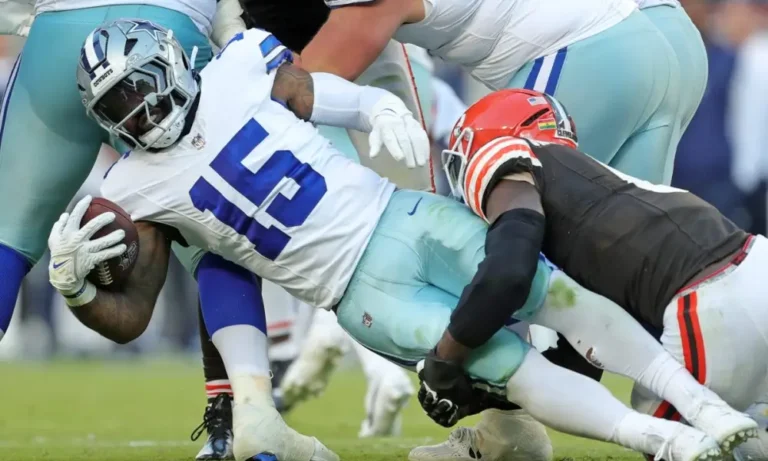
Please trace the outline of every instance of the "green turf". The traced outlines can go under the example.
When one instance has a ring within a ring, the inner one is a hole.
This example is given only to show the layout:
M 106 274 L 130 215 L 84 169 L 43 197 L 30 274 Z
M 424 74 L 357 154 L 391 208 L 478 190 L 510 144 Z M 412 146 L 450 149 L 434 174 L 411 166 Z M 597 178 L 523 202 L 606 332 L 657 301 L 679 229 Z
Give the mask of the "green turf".
M 0 364 L 0 390 L 3 398 L 0 410 L 0 461 L 70 461 L 83 460 L 116 461 L 192 461 L 201 443 L 189 442 L 188 435 L 200 421 L 204 402 L 201 373 L 195 362 L 130 363 L 57 362 L 50 364 Z M 409 449 L 418 444 L 434 443 L 443 439 L 450 432 L 432 423 L 421 411 L 416 400 L 409 404 L 404 421 L 403 438 L 389 439 L 357 440 L 356 435 L 363 413 L 364 382 L 359 371 L 343 371 L 336 375 L 324 395 L 297 408 L 287 417 L 288 423 L 301 432 L 317 436 L 347 461 L 405 460 Z M 642 460 L 640 456 L 614 446 L 552 433 L 557 459 L 572 458 L 576 460 Z M 629 389 L 626 382 L 609 377 L 605 382 L 622 400 L 626 400 Z

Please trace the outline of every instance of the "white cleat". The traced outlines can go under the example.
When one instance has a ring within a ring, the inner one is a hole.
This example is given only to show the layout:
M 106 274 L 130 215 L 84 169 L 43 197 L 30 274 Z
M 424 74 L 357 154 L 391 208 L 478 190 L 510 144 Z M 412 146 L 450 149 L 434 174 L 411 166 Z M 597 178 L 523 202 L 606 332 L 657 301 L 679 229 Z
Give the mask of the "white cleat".
M 543 425 L 534 419 L 523 410 L 503 412 L 495 410 L 489 410 L 483 413 L 483 418 L 476 428 L 458 428 L 452 431 L 447 441 L 437 445 L 416 447 L 409 454 L 409 461 L 551 461 L 553 457 L 552 445 Z
M 759 402 L 751 406 L 747 409 L 747 413 L 757 422 L 759 427 L 757 437 L 748 440 L 733 451 L 734 461 L 768 461 L 768 403 Z
M 366 399 L 366 417 L 363 421 L 358 436 L 362 438 L 373 437 L 386 437 L 399 436 L 401 431 L 401 412 L 415 392 L 410 380 L 404 379 L 399 375 L 384 376 L 374 382 L 369 383 Z
M 702 401 L 698 406 L 693 417 L 688 419 L 689 423 L 707 434 L 716 440 L 723 452 L 728 453 L 747 440 L 757 436 L 758 423 L 747 415 L 737 411 L 729 406 L 724 401 L 712 400 L 710 401 Z
M 672 437 L 663 442 L 660 449 L 653 460 L 678 461 L 722 461 L 728 458 L 721 450 L 716 440 L 699 430 L 681 425 Z
M 339 461 L 339 457 L 315 438 L 300 434 L 288 426 L 274 407 L 266 405 L 255 405 L 248 403 L 235 403 L 233 410 L 234 454 L 236 461 Z
M 344 353 L 344 349 L 339 345 L 331 343 L 306 344 L 310 347 L 304 347 L 300 355 L 289 367 L 280 386 L 284 404 L 290 407 L 311 397 L 315 397 L 321 394 L 327 386 L 330 377 Z
M 459 427 L 451 432 L 447 441 L 436 445 L 428 446 L 422 446 L 412 449 L 408 456 L 409 461 L 473 461 L 484 457 L 478 446 L 476 432 L 474 428 Z

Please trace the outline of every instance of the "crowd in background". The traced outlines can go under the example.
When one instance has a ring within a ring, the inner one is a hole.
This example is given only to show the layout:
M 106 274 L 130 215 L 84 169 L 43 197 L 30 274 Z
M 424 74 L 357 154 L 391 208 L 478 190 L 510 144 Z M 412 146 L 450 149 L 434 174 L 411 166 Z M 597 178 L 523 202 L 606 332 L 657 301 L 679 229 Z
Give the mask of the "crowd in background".
M 676 158 L 673 185 L 691 191 L 716 206 L 728 217 L 750 232 L 766 234 L 768 219 L 768 81 L 768 0 L 681 0 L 683 5 L 703 36 L 708 51 L 709 77 L 707 89 L 698 111 L 681 141 Z M 0 359 L 43 359 L 58 355 L 122 354 L 130 357 L 143 352 L 160 353 L 194 352 L 198 350 L 196 287 L 192 279 L 177 262 L 172 265 L 155 317 L 148 331 L 140 340 L 125 346 L 116 346 L 80 325 L 48 284 L 47 273 L 48 260 L 44 257 L 25 280 L 10 332 L 0 344 Z M 488 91 L 455 67 L 436 62 L 436 73 L 453 87 L 468 104 Z M 22 42 L 16 38 L 0 37 L 0 95 L 4 91 L 7 78 Z M 99 181 L 117 154 L 106 147 L 77 198 L 86 193 L 97 194 Z

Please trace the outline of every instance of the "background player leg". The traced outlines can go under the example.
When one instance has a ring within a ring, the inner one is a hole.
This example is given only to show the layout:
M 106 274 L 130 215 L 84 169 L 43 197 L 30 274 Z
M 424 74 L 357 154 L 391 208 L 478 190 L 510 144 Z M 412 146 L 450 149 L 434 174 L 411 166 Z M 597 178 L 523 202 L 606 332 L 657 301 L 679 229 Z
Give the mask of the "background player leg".
M 681 94 L 680 109 L 681 135 L 685 132 L 695 113 L 703 97 L 708 78 L 708 60 L 705 46 L 700 33 L 684 9 L 680 5 L 661 4 L 641 10 L 659 30 L 665 37 L 675 53 L 679 65 L 681 81 Z
M 676 55 L 664 36 L 645 14 L 637 11 L 621 22 L 605 31 L 528 64 L 515 74 L 508 87 L 534 89 L 554 96 L 565 106 L 576 122 L 580 150 L 600 161 L 614 166 L 614 159 L 634 134 L 663 124 L 682 125 L 676 120 L 679 114 L 680 72 Z M 662 161 L 656 161 L 656 156 L 648 158 L 648 151 L 634 150 L 621 156 L 639 156 L 638 162 L 645 161 L 643 170 L 633 174 L 637 177 L 651 181 L 664 178 L 666 165 L 673 159 L 680 132 L 675 136 L 671 135 L 660 141 Z M 609 105 L 602 101 L 613 101 Z
M 365 398 L 366 417 L 363 421 L 358 435 L 362 438 L 367 437 L 399 436 L 401 431 L 401 412 L 415 392 L 410 380 L 403 369 L 367 349 L 344 333 L 345 337 L 352 345 L 365 374 L 367 382 L 367 390 Z M 333 323 L 338 330 L 343 331 L 333 315 Z
M 321 394 L 325 389 L 332 373 L 344 353 L 349 350 L 348 339 L 345 333 L 338 327 L 332 314 L 312 308 L 297 300 L 280 287 L 273 285 L 269 297 L 265 289 L 265 303 L 279 303 L 284 306 L 292 306 L 292 311 L 302 312 L 301 317 L 311 312 L 311 317 L 298 322 L 291 334 L 290 341 L 298 351 L 298 355 L 285 372 L 279 391 L 284 407 L 290 408 L 302 401 Z M 311 322 L 307 329 L 301 328 L 300 324 L 307 320 Z
M 224 360 L 234 395 L 233 419 L 234 445 L 233 449 L 236 460 L 243 461 L 264 452 L 274 453 L 281 461 L 335 461 L 339 458 L 314 438 L 303 436 L 287 426 L 274 407 L 267 354 L 266 320 L 261 299 L 260 283 L 252 273 L 215 255 L 206 254 L 199 263 L 197 273 L 204 320 L 213 342 Z M 221 303 L 221 299 L 232 299 L 231 303 Z

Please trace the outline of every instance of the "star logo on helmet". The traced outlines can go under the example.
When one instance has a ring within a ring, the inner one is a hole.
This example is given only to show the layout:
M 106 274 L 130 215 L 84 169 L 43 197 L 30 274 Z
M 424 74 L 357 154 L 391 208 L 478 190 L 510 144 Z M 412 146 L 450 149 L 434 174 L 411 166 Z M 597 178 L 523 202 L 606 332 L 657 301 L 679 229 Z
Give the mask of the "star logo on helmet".
M 164 32 L 152 23 L 148 21 L 138 20 L 130 20 L 133 24 L 130 30 L 126 33 L 129 34 L 136 32 L 143 31 L 147 33 L 151 36 L 156 40 L 159 41 L 158 32 Z

